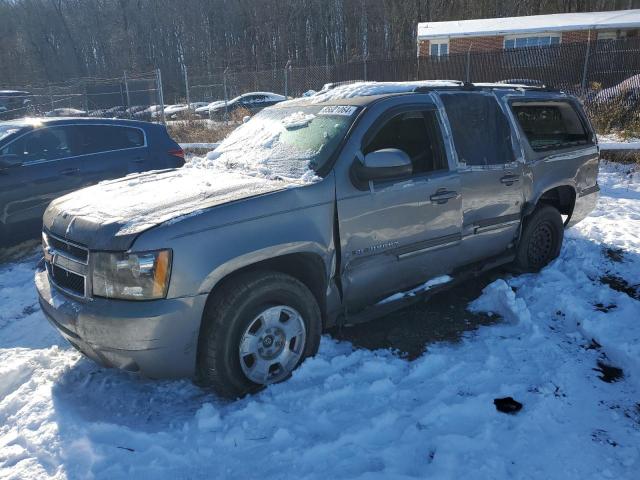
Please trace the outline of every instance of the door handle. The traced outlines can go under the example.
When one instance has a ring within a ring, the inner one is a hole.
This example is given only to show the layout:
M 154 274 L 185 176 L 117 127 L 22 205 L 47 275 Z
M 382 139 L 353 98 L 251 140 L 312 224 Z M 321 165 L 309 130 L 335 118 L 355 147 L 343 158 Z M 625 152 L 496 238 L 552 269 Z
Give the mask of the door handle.
M 142 163 L 144 162 L 144 158 L 140 157 L 137 157 L 132 160 L 132 163 Z
M 458 195 L 458 193 L 454 191 L 449 191 L 445 189 L 439 189 L 435 194 L 430 196 L 430 200 L 432 204 L 443 204 L 447 203 L 449 199 L 456 198 Z
M 519 182 L 519 175 L 508 174 L 500 178 L 500 182 L 508 186 L 512 185 L 515 183 Z
M 74 175 L 79 172 L 80 169 L 78 168 L 68 168 L 61 171 L 60 170 L 60 174 L 65 175 Z

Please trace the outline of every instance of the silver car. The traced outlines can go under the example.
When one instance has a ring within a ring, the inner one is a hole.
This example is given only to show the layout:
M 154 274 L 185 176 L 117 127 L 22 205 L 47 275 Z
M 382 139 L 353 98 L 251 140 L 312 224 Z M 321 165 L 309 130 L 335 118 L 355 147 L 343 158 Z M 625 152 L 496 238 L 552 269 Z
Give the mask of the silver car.
M 151 377 L 193 377 L 225 396 L 238 397 L 289 377 L 305 358 L 317 353 L 321 332 L 327 327 L 361 322 L 398 308 L 484 270 L 509 263 L 521 271 L 538 271 L 558 256 L 565 230 L 590 213 L 598 198 L 598 149 L 594 132 L 577 99 L 563 93 L 518 85 L 474 85 L 457 82 L 423 82 L 400 84 L 365 83 L 346 85 L 267 108 L 232 133 L 215 152 L 180 169 L 147 173 L 97 185 L 55 200 L 44 213 L 43 258 L 35 279 L 43 311 L 54 327 L 76 348 L 100 364 L 138 372 Z

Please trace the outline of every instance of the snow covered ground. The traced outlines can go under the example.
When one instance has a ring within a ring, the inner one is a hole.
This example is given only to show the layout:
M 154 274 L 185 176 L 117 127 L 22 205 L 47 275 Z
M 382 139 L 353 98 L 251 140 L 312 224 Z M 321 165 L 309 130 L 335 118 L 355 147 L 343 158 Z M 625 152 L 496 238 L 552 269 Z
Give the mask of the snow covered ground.
M 387 350 L 356 349 L 349 343 L 324 336 L 318 357 L 306 361 L 290 380 L 251 397 L 232 403 L 224 402 L 186 381 L 149 381 L 127 373 L 104 369 L 81 357 L 51 329 L 38 308 L 32 277 L 38 254 L 34 247 L 0 269 L 0 478 L 289 478 L 483 478 L 500 479 L 561 478 L 566 479 L 637 478 L 640 467 L 640 302 L 637 298 L 640 279 L 640 174 L 628 172 L 629 167 L 603 165 L 601 171 L 602 198 L 595 213 L 567 233 L 560 258 L 539 274 L 509 277 L 493 282 L 468 308 L 502 315 L 503 321 L 466 334 L 460 342 L 432 344 L 422 356 L 410 362 Z M 511 396 L 525 406 L 515 416 L 497 412 L 493 399 Z

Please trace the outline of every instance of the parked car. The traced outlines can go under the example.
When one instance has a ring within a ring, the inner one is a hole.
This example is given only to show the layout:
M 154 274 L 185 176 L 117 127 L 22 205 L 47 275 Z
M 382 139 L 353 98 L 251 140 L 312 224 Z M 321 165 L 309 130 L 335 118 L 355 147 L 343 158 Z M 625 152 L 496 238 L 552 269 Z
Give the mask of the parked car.
M 151 105 L 145 109 L 138 111 L 133 114 L 133 118 L 135 119 L 147 121 L 157 118 L 160 113 L 160 105 Z M 165 104 L 165 109 L 167 106 Z
M 520 271 L 538 271 L 558 256 L 565 229 L 584 219 L 598 201 L 598 149 L 594 132 L 579 102 L 572 95 L 535 88 L 505 85 L 474 85 L 445 81 L 346 85 L 306 98 L 282 103 L 264 110 L 234 131 L 205 161 L 182 169 L 105 183 L 56 199 L 44 214 L 44 257 L 35 278 L 42 309 L 54 327 L 78 350 L 103 365 L 139 372 L 152 377 L 196 377 L 224 396 L 237 397 L 285 379 L 306 358 L 317 353 L 322 329 L 365 321 L 496 266 L 510 263 Z
M 107 179 L 122 177 L 132 173 L 178 167 L 184 165 L 184 155 L 178 144 L 170 139 L 164 126 L 124 120 L 90 119 L 24 119 L 0 123 L 0 245 L 7 245 L 29 238 L 39 238 L 42 224 L 42 215 L 50 201 L 61 195 Z
M 206 105 L 196 108 L 195 111 L 196 114 L 203 118 L 210 118 L 210 115 L 209 111 L 214 108 L 220 105 L 224 105 L 224 101 L 218 101 L 220 100 L 211 102 Z
M 53 110 L 45 112 L 45 117 L 80 117 L 87 116 L 87 111 L 71 108 L 58 108 Z
M 132 116 L 136 113 L 144 110 L 150 107 L 148 106 L 150 105 L 135 105 L 130 107 L 129 107 L 125 110 L 125 114 L 128 116 Z
M 597 93 L 594 98 L 594 104 L 610 104 L 616 102 L 625 106 L 636 109 L 640 103 L 640 75 L 633 75 L 616 85 L 602 90 Z
M 230 115 L 237 111 L 245 111 L 249 114 L 252 115 L 267 107 L 286 100 L 285 96 L 269 92 L 252 92 L 237 97 L 229 101 L 225 106 L 224 102 L 209 109 L 209 118 L 216 120 L 220 120 L 224 119 L 225 115 Z
M 166 118 L 173 120 L 178 119 L 185 115 L 189 110 L 194 111 L 199 108 L 207 106 L 208 104 L 204 102 L 193 102 L 188 106 L 187 104 L 183 104 L 169 105 L 165 110 L 165 114 Z
M 0 90 L 0 121 L 5 120 L 22 117 L 26 114 L 31 104 L 30 93 L 25 91 L 7 90 Z

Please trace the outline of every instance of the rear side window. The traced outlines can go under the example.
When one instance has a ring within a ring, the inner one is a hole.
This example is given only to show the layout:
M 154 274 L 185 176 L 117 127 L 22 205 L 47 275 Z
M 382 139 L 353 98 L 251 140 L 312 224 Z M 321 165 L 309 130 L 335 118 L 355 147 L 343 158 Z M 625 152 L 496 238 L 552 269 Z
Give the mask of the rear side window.
M 82 154 L 89 154 L 130 148 L 143 147 L 145 143 L 143 131 L 136 128 L 118 126 L 98 125 L 83 125 L 77 127 L 80 145 Z
M 443 93 L 441 96 L 452 131 L 453 138 L 459 161 L 469 166 L 482 166 L 506 164 L 514 162 L 515 158 L 512 146 L 511 129 L 507 118 L 493 95 L 478 93 Z
M 443 170 L 448 168 L 447 161 L 443 148 L 441 132 L 435 112 L 431 110 L 418 110 L 404 112 L 393 116 L 381 126 L 374 135 L 367 143 L 363 151 L 364 155 L 379 150 L 389 148 L 394 148 L 402 150 L 411 158 L 414 174 Z
M 579 115 L 571 104 L 567 102 L 513 102 L 511 107 L 519 124 L 526 136 L 531 147 L 535 151 L 545 151 L 562 149 L 591 144 L 592 140 Z

